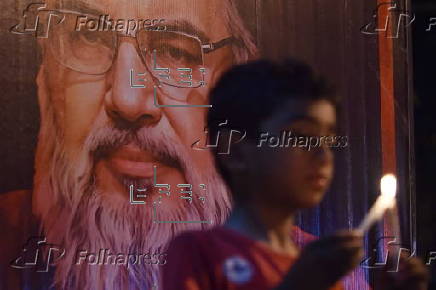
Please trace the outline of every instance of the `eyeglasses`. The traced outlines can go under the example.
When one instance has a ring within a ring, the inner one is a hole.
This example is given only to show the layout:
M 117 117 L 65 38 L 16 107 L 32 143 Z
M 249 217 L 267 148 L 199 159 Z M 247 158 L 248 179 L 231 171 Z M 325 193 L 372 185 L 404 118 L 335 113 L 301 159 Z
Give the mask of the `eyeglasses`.
M 199 37 L 178 31 L 158 30 L 152 28 L 136 30 L 136 35 L 124 34 L 111 29 L 107 30 L 83 28 L 79 30 L 76 25 L 79 16 L 84 16 L 95 21 L 101 21 L 98 16 L 83 14 L 72 11 L 61 11 L 64 16 L 63 22 L 50 28 L 50 34 L 48 40 L 51 52 L 58 62 L 72 70 L 87 74 L 98 75 L 106 73 L 111 67 L 116 56 L 120 37 L 131 37 L 136 39 L 138 53 L 147 69 L 160 83 L 176 87 L 198 87 L 204 84 L 205 65 L 205 55 L 211 52 L 230 44 L 236 40 L 232 36 L 213 43 L 203 43 Z M 112 26 L 116 23 L 105 23 Z M 169 75 L 175 71 L 176 75 Z

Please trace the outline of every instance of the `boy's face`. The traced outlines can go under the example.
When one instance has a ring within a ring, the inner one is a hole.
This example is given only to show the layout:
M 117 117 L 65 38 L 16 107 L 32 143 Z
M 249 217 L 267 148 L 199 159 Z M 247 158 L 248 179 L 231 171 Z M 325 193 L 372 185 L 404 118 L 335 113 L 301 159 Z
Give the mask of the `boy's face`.
M 263 123 L 262 132 L 268 132 L 270 136 L 281 136 L 282 130 L 291 131 L 292 140 L 287 145 L 287 135 L 283 146 L 271 147 L 277 142 L 265 142 L 258 150 L 255 167 L 259 174 L 262 181 L 261 187 L 267 192 L 265 202 L 270 202 L 292 208 L 306 208 L 316 206 L 322 199 L 332 179 L 334 168 L 334 157 L 327 141 L 326 136 L 334 136 L 336 124 L 336 109 L 328 100 L 309 101 L 301 100 L 291 100 L 282 110 Z M 309 139 L 311 147 L 306 146 Z M 317 139 L 319 144 L 315 146 Z

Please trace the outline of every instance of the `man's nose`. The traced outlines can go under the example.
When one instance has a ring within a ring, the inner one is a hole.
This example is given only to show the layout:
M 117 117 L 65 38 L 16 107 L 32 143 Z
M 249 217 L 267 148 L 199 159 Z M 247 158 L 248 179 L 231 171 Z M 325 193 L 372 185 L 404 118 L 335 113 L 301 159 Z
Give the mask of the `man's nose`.
M 130 38 L 124 38 L 119 43 L 118 51 L 111 70 L 112 91 L 105 99 L 107 113 L 112 119 L 129 127 L 135 127 L 152 126 L 159 122 L 162 112 L 154 103 L 154 84 L 152 76 L 142 62 L 137 50 L 135 40 Z

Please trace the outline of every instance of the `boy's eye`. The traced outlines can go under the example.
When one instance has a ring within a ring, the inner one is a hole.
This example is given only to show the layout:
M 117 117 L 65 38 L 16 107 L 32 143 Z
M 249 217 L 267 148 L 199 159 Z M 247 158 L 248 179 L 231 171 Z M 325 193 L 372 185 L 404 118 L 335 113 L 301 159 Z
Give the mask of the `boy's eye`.
M 299 130 L 291 130 L 292 135 L 293 135 L 297 137 L 304 137 L 306 138 L 319 136 L 318 132 L 314 132 Z
M 308 122 L 302 121 L 298 121 L 286 128 L 286 131 L 290 131 L 292 135 L 311 136 L 320 136 L 322 132 L 322 129 L 318 126 L 314 124 Z
M 307 138 L 312 137 L 306 134 L 298 133 L 294 133 L 293 135 L 298 138 Z

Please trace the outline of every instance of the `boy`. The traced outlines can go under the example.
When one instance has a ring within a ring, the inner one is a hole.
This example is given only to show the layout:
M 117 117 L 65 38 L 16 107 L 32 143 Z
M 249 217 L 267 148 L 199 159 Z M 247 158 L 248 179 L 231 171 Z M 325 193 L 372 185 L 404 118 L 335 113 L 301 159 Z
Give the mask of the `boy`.
M 362 238 L 357 232 L 345 231 L 309 244 L 301 251 L 301 244 L 295 240 L 296 235 L 308 237 L 304 240 L 314 240 L 293 225 L 294 217 L 298 210 L 313 207 L 319 204 L 331 181 L 333 174 L 333 155 L 331 147 L 340 147 L 334 139 L 336 123 L 336 96 L 321 79 L 316 78 L 309 67 L 297 61 L 289 60 L 282 65 L 266 61 L 259 61 L 235 67 L 225 74 L 211 92 L 211 108 L 208 118 L 210 136 L 218 136 L 231 138 L 231 128 L 246 132 L 245 140 L 231 146 L 229 154 L 220 154 L 222 142 L 214 150 L 217 167 L 232 192 L 234 203 L 234 209 L 224 226 L 201 232 L 188 232 L 176 238 L 170 245 L 167 253 L 168 261 L 162 277 L 163 288 L 167 290 L 180 289 L 198 290 L 213 289 L 306 289 L 310 290 L 343 289 L 338 281 L 361 261 L 363 254 Z M 213 126 L 217 121 L 227 120 L 228 128 Z M 268 136 L 282 136 L 284 131 L 284 142 L 275 142 Z M 308 140 L 317 141 L 309 148 Z

